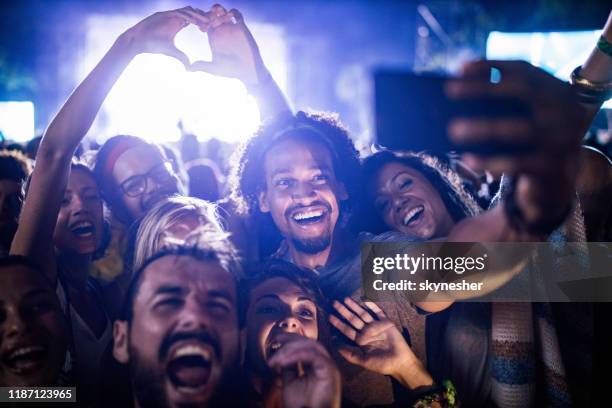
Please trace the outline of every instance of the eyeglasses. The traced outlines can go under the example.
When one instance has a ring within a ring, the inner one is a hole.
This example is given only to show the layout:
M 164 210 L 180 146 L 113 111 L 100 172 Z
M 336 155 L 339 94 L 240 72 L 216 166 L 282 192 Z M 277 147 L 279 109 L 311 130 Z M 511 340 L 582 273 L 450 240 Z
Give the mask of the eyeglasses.
M 174 173 L 170 162 L 164 162 L 154 167 L 145 174 L 132 176 L 119 185 L 124 194 L 130 197 L 136 197 L 142 195 L 145 191 L 147 187 L 147 180 L 152 179 L 157 184 L 163 184 L 174 178 Z

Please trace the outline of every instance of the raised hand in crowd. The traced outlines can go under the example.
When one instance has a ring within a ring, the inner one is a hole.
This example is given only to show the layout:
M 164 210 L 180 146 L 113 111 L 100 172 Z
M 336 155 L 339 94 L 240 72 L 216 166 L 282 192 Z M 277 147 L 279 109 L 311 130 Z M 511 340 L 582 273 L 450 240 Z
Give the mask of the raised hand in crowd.
M 612 57 L 601 50 L 599 46 L 595 46 L 590 55 L 583 65 L 574 71 L 572 75 L 571 82 L 578 85 L 578 90 L 587 83 L 587 88 L 593 89 L 593 86 L 598 87 L 604 87 L 612 81 Z M 601 107 L 606 97 L 601 98 L 593 98 L 593 94 L 590 91 L 588 101 L 583 100 L 587 116 L 584 118 L 590 123 Z M 612 42 L 612 11 L 611 11 L 605 24 L 602 31 L 601 38 L 610 43 Z
M 174 39 L 177 33 L 191 23 L 195 22 L 191 14 L 195 10 L 189 6 L 180 9 L 158 12 L 144 19 L 132 27 L 122 34 L 123 39 L 130 50 L 136 55 L 142 53 L 151 53 L 162 54 L 178 59 L 187 69 L 190 64 L 189 59 L 186 54 L 177 48 L 174 43 Z
M 68 181 L 72 156 L 78 145 L 89 129 L 98 111 L 111 87 L 134 56 L 144 52 L 155 52 L 173 56 L 185 62 L 184 55 L 174 47 L 173 40 L 176 33 L 191 21 L 190 15 L 184 12 L 187 8 L 156 13 L 146 18 L 122 34 L 104 57 L 82 83 L 77 87 L 50 124 L 43 137 L 37 155 L 37 165 L 33 173 L 30 188 L 31 192 L 24 205 L 23 213 L 25 222 L 20 225 L 11 248 L 11 253 L 35 257 L 43 260 L 42 264 L 46 272 L 54 282 L 57 273 L 52 239 L 57 217 Z M 96 209 L 90 210 L 101 218 L 101 202 L 97 187 L 93 188 L 96 197 L 85 200 L 88 204 L 96 200 Z M 102 230 L 101 224 L 96 232 L 101 236 Z
M 208 72 L 215 75 L 237 78 L 249 85 L 256 85 L 268 79 L 269 74 L 264 64 L 259 51 L 258 46 L 246 25 L 240 12 L 235 9 L 227 11 L 220 5 L 214 5 L 208 13 L 197 10 L 191 13 L 201 31 L 208 33 L 212 56 L 212 61 L 197 61 L 191 64 L 191 69 Z
M 282 379 L 282 399 L 284 408 L 316 407 L 340 407 L 341 397 L 341 381 L 340 374 L 332 359 L 321 343 L 297 334 L 289 333 L 284 333 L 277 336 L 277 340 L 284 345 L 267 361 L 270 367 L 278 372 Z
M 275 83 L 263 61 L 257 44 L 245 23 L 242 14 L 236 9 L 227 10 L 217 3 L 208 13 L 198 9 L 187 11 L 201 30 L 207 33 L 212 55 L 212 61 L 196 61 L 192 63 L 189 69 L 193 71 L 203 71 L 215 75 L 236 78 L 242 81 L 250 92 L 257 97 L 262 119 L 272 117 L 282 112 L 290 111 L 290 108 L 283 94 Z
M 334 315 L 329 315 L 329 322 L 345 336 L 355 344 L 353 345 L 342 344 L 339 348 L 339 353 L 349 362 L 380 374 L 392 376 L 405 387 L 412 390 L 421 387 L 433 385 L 433 380 L 423 365 L 415 355 L 396 326 L 375 303 L 368 301 L 360 304 L 348 296 L 343 302 L 334 301 L 333 307 L 343 320 Z
M 575 179 L 578 163 L 578 150 L 586 127 L 584 110 L 576 94 L 568 84 L 525 62 L 517 61 L 478 61 L 465 65 L 462 77 L 447 84 L 447 96 L 456 99 L 475 97 L 505 97 L 518 99 L 529 108 L 530 116 L 520 118 L 511 116 L 494 118 L 457 118 L 449 126 L 450 137 L 458 144 L 494 141 L 523 147 L 527 150 L 521 155 L 478 156 L 471 154 L 463 156 L 470 167 L 478 169 L 484 168 L 496 174 L 504 173 L 516 177 L 515 191 L 506 199 L 506 215 L 510 224 L 509 233 L 522 235 L 522 239 L 530 240 L 547 234 L 562 222 L 569 212 L 575 193 Z M 492 67 L 501 70 L 502 80 L 498 83 L 490 83 L 489 78 Z M 472 240 L 486 240 L 489 229 L 474 229 Z

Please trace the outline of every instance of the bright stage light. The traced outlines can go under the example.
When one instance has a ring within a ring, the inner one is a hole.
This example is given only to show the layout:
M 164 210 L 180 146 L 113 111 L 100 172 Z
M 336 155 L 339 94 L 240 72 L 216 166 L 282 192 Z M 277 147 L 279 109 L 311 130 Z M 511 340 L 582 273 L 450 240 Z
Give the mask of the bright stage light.
M 511 60 L 525 60 L 549 72 L 559 78 L 567 81 L 573 69 L 586 61 L 601 34 L 601 30 L 591 30 L 587 31 L 549 32 L 514 33 L 496 32 L 491 32 L 487 40 L 486 59 Z M 612 108 L 612 99 L 604 104 L 603 108 Z
M 127 68 L 109 94 L 89 134 L 100 142 L 116 134 L 136 135 L 155 142 L 169 142 L 178 140 L 181 134 L 177 125 L 180 120 L 185 130 L 197 135 L 202 141 L 213 137 L 229 142 L 242 141 L 256 130 L 260 122 L 259 112 L 256 103 L 239 80 L 218 77 L 202 72 L 187 72 L 181 63 L 169 57 L 160 55 L 144 54 L 136 57 Z M 121 32 L 138 21 L 138 19 L 120 16 L 92 16 L 88 21 L 88 34 L 77 76 L 80 80 L 91 70 Z M 263 58 L 282 90 L 286 91 L 286 49 L 282 29 L 276 26 L 248 22 L 249 26 L 260 47 Z M 192 62 L 196 60 L 210 60 L 210 52 L 206 36 L 194 26 L 189 26 L 176 36 L 176 46 L 187 54 Z
M 5 139 L 17 142 L 27 142 L 35 136 L 35 129 L 34 106 L 32 102 L 28 101 L 8 101 L 4 102 L 0 102 L 0 129 Z

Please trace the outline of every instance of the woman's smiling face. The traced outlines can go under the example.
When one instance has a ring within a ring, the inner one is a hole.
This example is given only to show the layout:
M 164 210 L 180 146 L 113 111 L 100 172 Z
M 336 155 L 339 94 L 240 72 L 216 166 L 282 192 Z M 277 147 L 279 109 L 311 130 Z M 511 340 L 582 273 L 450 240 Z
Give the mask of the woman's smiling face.
M 283 344 L 283 334 L 289 333 L 317 340 L 319 335 L 318 324 L 317 307 L 313 298 L 302 289 L 284 277 L 275 277 L 265 281 L 253 288 L 250 297 L 247 313 L 247 352 L 255 370 L 261 372 L 267 371 L 267 361 Z
M 370 184 L 368 191 L 378 214 L 389 228 L 406 234 L 424 239 L 440 238 L 446 236 L 450 231 L 454 224 L 453 220 L 438 192 L 422 173 L 410 167 L 399 162 L 390 162 L 385 164 L 380 168 Z

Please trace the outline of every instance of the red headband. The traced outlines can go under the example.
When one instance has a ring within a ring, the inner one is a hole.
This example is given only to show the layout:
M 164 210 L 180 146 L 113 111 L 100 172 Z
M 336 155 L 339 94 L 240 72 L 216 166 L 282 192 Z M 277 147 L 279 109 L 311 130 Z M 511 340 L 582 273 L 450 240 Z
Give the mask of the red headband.
M 132 148 L 145 145 L 147 144 L 141 140 L 129 138 L 121 141 L 114 147 L 108 155 L 103 171 L 103 175 L 105 180 L 112 180 L 112 172 L 115 164 L 118 159 L 123 153 Z

